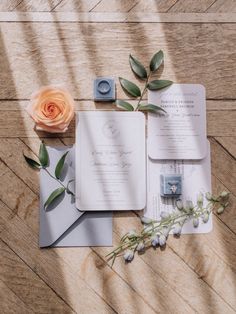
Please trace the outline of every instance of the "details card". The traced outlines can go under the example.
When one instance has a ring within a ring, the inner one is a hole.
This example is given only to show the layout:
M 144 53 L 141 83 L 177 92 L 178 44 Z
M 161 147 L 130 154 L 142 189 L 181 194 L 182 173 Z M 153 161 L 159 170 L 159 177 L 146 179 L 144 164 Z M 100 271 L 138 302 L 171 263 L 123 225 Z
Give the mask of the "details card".
M 196 204 L 198 194 L 202 192 L 203 196 L 206 192 L 211 192 L 211 172 L 210 149 L 210 144 L 207 140 L 207 154 L 205 158 L 201 160 L 152 160 L 147 157 L 147 206 L 144 215 L 152 219 L 159 220 L 160 218 L 160 213 L 163 211 L 171 213 L 177 210 L 176 205 L 176 198 L 166 198 L 161 196 L 160 189 L 160 175 L 173 175 L 180 174 L 182 177 L 182 195 L 177 199 L 181 199 L 184 203 L 188 200 Z M 207 223 L 201 223 L 197 229 L 193 227 L 192 221 L 188 221 L 183 227 L 182 233 L 206 233 L 211 231 L 212 227 L 212 216 Z
M 164 114 L 158 114 L 148 113 L 148 140 L 147 144 L 148 154 L 152 159 L 203 159 L 207 153 L 206 130 L 206 110 L 205 89 L 202 85 L 196 84 L 173 84 L 173 85 L 160 91 L 149 91 L 148 98 L 148 103 L 160 106 L 168 113 Z
M 96 210 L 142 210 L 146 205 L 146 167 L 145 134 L 145 117 L 143 113 L 137 112 L 125 112 L 102 111 L 98 112 L 81 112 L 77 114 L 76 141 L 76 204 L 79 209 L 83 211 Z

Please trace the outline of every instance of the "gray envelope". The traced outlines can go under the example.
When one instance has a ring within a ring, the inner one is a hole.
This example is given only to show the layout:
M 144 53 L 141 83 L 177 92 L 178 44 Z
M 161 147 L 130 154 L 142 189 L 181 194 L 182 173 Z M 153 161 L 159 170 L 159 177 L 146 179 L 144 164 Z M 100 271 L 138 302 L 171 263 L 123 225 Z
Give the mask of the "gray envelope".
M 55 247 L 78 246 L 112 246 L 112 212 L 81 212 L 76 208 L 74 197 L 66 193 L 58 198 L 53 204 L 48 207 L 46 212 L 43 206 L 51 192 L 60 187 L 59 183 L 48 175 L 45 170 L 40 170 L 40 226 L 39 247 L 46 247 L 50 246 Z M 50 165 L 48 169 L 54 176 L 55 167 L 61 156 L 67 151 L 69 151 L 68 155 L 67 155 L 62 176 L 62 181 L 65 186 L 68 181 L 75 178 L 75 152 L 74 147 L 69 147 L 57 148 L 47 147 L 50 159 Z M 74 191 L 74 181 L 69 184 L 70 189 Z

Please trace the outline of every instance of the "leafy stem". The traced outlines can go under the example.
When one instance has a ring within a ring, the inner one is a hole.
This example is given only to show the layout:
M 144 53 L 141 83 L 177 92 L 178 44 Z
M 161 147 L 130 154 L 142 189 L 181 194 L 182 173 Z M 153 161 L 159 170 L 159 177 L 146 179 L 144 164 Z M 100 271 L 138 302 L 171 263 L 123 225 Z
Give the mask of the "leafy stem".
M 61 186 L 65 188 L 65 191 L 66 189 L 68 193 L 73 195 L 74 197 L 75 195 L 68 187 L 68 183 L 66 187 L 59 179 L 58 179 L 51 174 L 48 169 L 43 167 L 42 169 L 46 171 L 49 176 L 58 182 Z
M 164 54 L 162 50 L 161 50 L 155 53 L 150 62 L 149 67 L 149 71 L 147 71 L 145 67 L 135 57 L 131 55 L 129 57 L 129 61 L 130 67 L 132 71 L 138 79 L 144 81 L 144 87 L 142 91 L 139 86 L 132 82 L 128 80 L 121 77 L 119 78 L 120 84 L 125 93 L 130 97 L 139 99 L 136 106 L 134 106 L 127 101 L 119 100 L 116 101 L 116 106 L 124 110 L 131 111 L 137 111 L 152 112 L 165 111 L 159 105 L 155 104 L 140 104 L 147 90 L 157 91 L 169 86 L 174 82 L 167 80 L 157 80 L 149 81 L 152 74 L 157 71 L 163 62 L 164 58 Z
M 55 176 L 47 169 L 49 165 L 50 161 L 49 155 L 47 149 L 43 141 L 40 145 L 40 147 L 38 157 L 38 161 L 35 160 L 28 157 L 23 154 L 26 162 L 31 167 L 38 170 L 43 169 L 49 176 L 60 184 L 61 187 L 58 188 L 51 192 L 51 193 L 48 198 L 44 204 L 44 208 L 47 209 L 49 205 L 55 201 L 60 196 L 65 192 L 73 196 L 75 196 L 75 195 L 69 188 L 69 184 L 74 180 L 69 180 L 66 187 L 60 180 L 64 167 L 65 160 L 68 153 L 67 151 L 59 160 L 56 165 L 54 173 L 55 173 Z

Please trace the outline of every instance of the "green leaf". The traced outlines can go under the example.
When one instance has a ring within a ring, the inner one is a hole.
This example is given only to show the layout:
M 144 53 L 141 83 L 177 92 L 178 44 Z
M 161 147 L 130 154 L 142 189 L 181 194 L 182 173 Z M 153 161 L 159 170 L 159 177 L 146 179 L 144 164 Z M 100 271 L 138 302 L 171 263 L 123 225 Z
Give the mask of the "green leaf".
M 39 155 L 39 160 L 41 164 L 42 167 L 47 167 L 49 163 L 49 158 L 46 146 L 45 145 L 43 141 L 40 146 Z
M 64 194 L 65 188 L 63 187 L 59 187 L 61 188 L 58 188 L 51 193 L 44 205 L 45 210 L 53 201 L 55 201 L 63 192 Z
M 29 166 L 35 169 L 40 169 L 41 165 L 36 161 L 28 157 L 23 154 L 24 157 L 26 162 L 27 162 Z
M 137 97 L 141 96 L 141 91 L 139 87 L 135 84 L 125 79 L 120 77 L 119 80 L 122 87 L 124 91 L 128 94 L 133 97 Z
M 69 152 L 69 151 L 67 152 L 61 157 L 56 166 L 55 171 L 55 175 L 57 179 L 59 179 L 62 172 L 65 160 L 66 157 Z
M 147 72 L 144 66 L 136 59 L 131 55 L 130 54 L 129 59 L 130 66 L 133 72 L 141 79 L 146 79 L 147 77 Z
M 122 100 L 116 100 L 116 106 L 119 108 L 126 109 L 124 110 L 130 111 L 134 111 L 134 110 L 133 106 L 129 103 Z
M 168 80 L 156 80 L 149 82 L 147 86 L 148 89 L 151 90 L 159 90 L 164 88 L 173 84 L 173 82 Z
M 160 66 L 162 63 L 164 58 L 164 54 L 162 50 L 158 51 L 152 58 L 150 64 L 150 70 L 153 72 L 157 70 Z
M 162 108 L 156 105 L 150 104 L 146 104 L 148 105 L 141 105 L 139 108 L 140 111 L 146 111 L 153 112 L 162 111 L 166 113 L 166 111 Z

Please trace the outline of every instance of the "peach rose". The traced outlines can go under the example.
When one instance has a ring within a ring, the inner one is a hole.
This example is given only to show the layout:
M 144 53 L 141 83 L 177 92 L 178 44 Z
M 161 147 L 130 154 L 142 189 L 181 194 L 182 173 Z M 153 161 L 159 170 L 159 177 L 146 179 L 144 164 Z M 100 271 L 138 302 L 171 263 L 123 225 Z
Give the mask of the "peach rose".
M 41 130 L 53 133 L 61 133 L 66 131 L 74 115 L 75 108 L 74 101 L 70 94 L 65 88 L 58 86 L 45 86 L 38 91 L 32 95 L 30 103 L 26 109 L 35 122 L 36 128 L 37 130 Z

